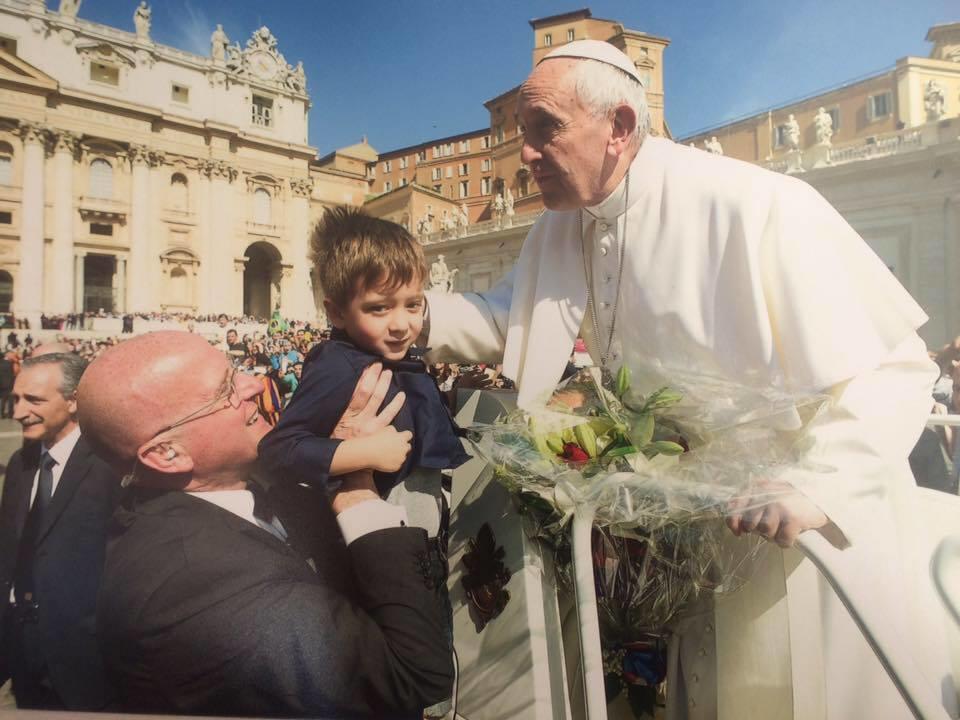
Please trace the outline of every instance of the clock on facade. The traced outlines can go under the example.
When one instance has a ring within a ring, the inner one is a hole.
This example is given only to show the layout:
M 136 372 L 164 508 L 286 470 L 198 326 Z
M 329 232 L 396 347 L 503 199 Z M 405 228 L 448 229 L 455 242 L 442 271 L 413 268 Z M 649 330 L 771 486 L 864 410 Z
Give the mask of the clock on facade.
M 248 60 L 251 73 L 258 78 L 264 80 L 268 80 L 272 79 L 276 76 L 278 69 L 278 64 L 276 59 L 269 53 L 263 51 L 259 51 L 250 54 Z

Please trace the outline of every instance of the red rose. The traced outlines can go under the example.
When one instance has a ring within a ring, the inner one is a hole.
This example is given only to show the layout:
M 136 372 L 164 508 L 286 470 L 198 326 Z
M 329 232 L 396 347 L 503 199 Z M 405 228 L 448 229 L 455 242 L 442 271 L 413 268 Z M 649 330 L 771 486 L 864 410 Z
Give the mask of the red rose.
M 578 444 L 569 442 L 564 444 L 563 449 L 563 453 L 559 456 L 570 465 L 582 465 L 589 461 L 590 457 Z

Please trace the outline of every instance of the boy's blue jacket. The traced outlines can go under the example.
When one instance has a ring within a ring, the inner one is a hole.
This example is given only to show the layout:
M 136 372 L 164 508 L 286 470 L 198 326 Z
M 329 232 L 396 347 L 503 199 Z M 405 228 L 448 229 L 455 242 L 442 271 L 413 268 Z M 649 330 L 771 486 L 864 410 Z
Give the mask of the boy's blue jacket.
M 330 340 L 313 348 L 305 359 L 300 385 L 281 415 L 277 426 L 261 440 L 258 447 L 260 464 L 265 468 L 313 485 L 328 484 L 330 465 L 339 441 L 329 437 L 352 397 L 357 381 L 365 368 L 376 362 L 394 371 L 384 406 L 402 390 L 407 397 L 393 424 L 398 431 L 412 431 L 412 450 L 398 473 L 373 473 L 379 490 L 383 496 L 415 468 L 449 469 L 458 467 L 470 458 L 464 451 L 455 425 L 436 385 L 422 361 L 409 356 L 399 361 L 390 361 L 355 347 L 345 333 L 335 331 Z

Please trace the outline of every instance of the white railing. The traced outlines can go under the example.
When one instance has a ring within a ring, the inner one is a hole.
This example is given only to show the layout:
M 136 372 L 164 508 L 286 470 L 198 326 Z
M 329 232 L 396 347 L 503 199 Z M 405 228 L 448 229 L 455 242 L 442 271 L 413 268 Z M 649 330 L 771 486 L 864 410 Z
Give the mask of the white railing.
M 920 149 L 922 145 L 922 138 L 920 130 L 907 130 L 883 136 L 879 136 L 853 144 L 832 148 L 830 154 L 830 160 L 833 165 L 843 164 L 873 158 L 882 157 Z
M 533 212 L 479 222 L 470 224 L 465 228 L 457 228 L 432 232 L 418 237 L 423 244 L 432 244 L 444 241 L 487 234 L 514 227 L 524 227 L 532 225 L 542 213 L 541 209 Z

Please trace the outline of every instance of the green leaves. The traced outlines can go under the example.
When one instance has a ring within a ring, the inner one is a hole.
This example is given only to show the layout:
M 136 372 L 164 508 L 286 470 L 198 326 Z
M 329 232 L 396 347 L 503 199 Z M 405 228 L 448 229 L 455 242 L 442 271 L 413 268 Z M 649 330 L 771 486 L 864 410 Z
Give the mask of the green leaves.
M 622 400 L 625 394 L 629 391 L 630 385 L 630 371 L 626 365 L 622 365 L 618 372 L 616 382 L 616 394 L 618 398 Z

